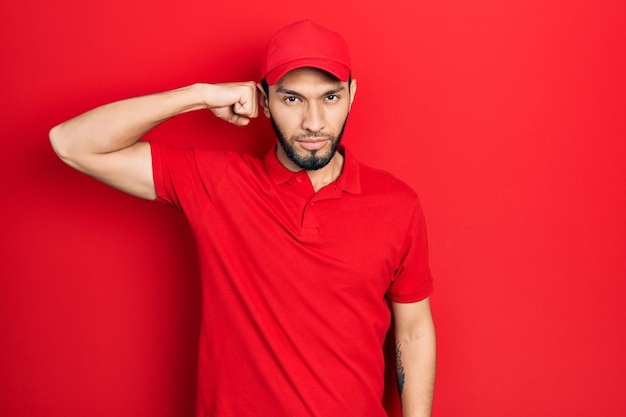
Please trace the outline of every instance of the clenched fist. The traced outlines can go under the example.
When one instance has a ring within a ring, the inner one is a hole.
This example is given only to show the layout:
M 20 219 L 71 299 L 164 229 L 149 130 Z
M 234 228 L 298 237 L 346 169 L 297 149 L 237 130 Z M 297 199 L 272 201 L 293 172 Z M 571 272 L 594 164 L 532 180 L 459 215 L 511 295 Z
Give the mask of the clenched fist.
M 256 118 L 258 115 L 258 108 L 257 87 L 254 82 L 239 82 L 235 83 L 211 84 L 205 85 L 204 94 L 204 100 L 206 107 L 214 113 L 214 115 L 230 123 L 240 126 L 245 126 L 249 124 L 251 118 Z

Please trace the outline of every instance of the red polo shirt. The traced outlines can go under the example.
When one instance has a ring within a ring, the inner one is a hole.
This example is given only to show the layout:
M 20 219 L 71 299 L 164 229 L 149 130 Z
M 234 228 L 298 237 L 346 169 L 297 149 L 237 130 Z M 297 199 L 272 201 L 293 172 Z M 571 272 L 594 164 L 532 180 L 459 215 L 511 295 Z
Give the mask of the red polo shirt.
M 361 164 L 344 150 L 344 167 L 339 178 L 316 193 L 305 171 L 291 173 L 279 163 L 273 149 L 262 160 L 230 153 L 174 148 L 153 142 L 152 147 L 154 179 L 159 200 L 180 209 L 188 219 L 197 241 L 202 274 L 203 314 L 199 351 L 198 417 L 247 416 L 263 417 L 298 416 L 386 416 L 382 403 L 384 381 L 384 363 L 382 347 L 390 322 L 389 299 L 399 302 L 414 302 L 426 298 L 432 290 L 423 217 L 416 194 L 406 185 L 389 174 Z

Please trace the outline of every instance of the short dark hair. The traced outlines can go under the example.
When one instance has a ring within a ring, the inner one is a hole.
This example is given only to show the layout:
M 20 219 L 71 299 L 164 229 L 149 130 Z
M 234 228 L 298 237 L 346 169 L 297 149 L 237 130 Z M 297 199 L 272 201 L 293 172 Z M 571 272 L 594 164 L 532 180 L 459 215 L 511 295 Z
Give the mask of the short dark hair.
M 267 97 L 268 95 L 269 97 L 269 85 L 266 79 L 267 78 L 263 78 L 261 82 L 262 87 Z

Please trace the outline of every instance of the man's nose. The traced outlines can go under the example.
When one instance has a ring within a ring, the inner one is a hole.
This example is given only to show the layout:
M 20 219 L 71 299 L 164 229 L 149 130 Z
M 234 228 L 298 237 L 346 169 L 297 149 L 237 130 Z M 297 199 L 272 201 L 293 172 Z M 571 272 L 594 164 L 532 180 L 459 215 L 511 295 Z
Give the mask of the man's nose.
M 316 133 L 322 130 L 325 126 L 324 110 L 321 104 L 317 103 L 310 103 L 305 111 L 302 123 L 302 128 L 305 130 Z

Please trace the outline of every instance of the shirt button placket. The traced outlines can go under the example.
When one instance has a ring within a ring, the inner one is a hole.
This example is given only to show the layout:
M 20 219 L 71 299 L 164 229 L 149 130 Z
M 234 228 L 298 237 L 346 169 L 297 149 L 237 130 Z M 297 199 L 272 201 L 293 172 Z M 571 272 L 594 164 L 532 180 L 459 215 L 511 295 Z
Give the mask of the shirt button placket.
M 315 205 L 315 202 L 308 202 L 304 207 L 302 230 L 303 235 L 309 240 L 312 239 L 317 239 L 318 235 L 318 226 L 315 220 L 313 220 L 317 217 L 313 215 L 311 211 Z

